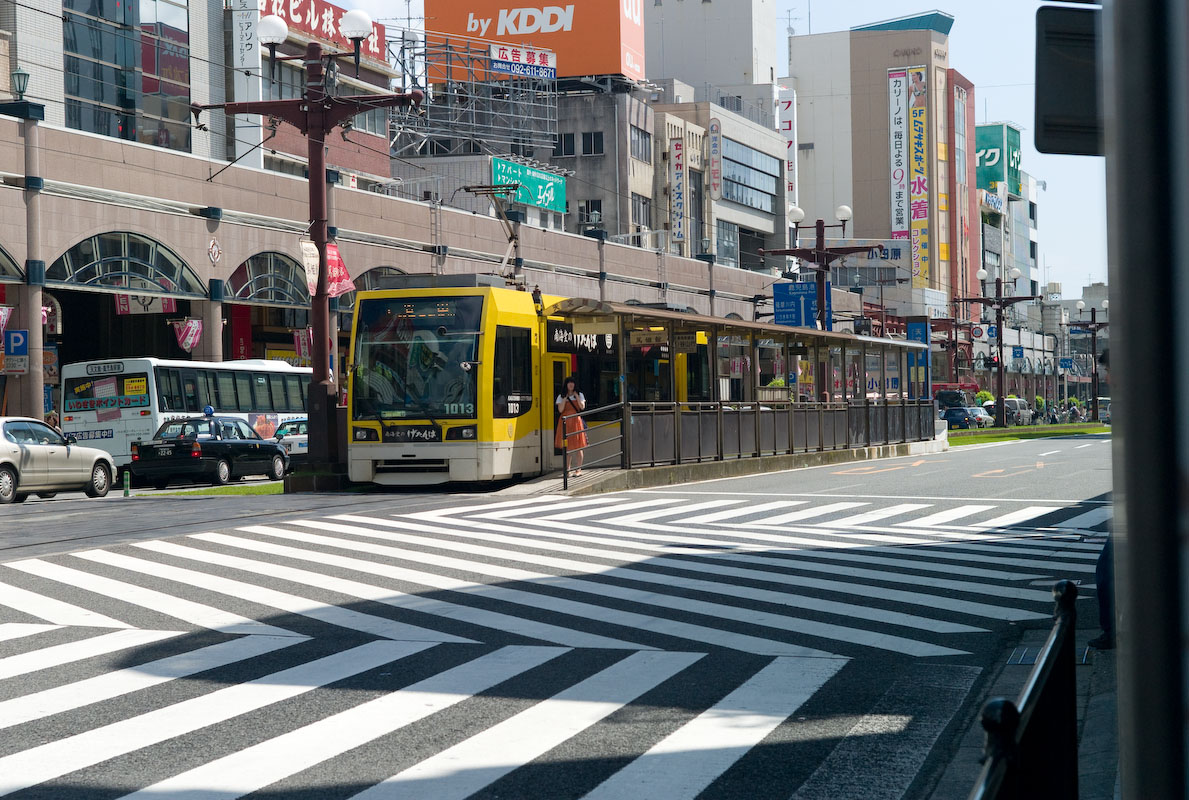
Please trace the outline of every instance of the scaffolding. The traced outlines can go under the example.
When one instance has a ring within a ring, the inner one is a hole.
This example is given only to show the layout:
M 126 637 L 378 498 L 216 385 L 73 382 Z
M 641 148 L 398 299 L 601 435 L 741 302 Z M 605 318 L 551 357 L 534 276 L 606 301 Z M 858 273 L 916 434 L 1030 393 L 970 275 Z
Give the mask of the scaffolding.
M 430 32 L 424 37 L 417 31 L 405 31 L 402 36 L 388 40 L 389 59 L 405 75 L 405 90 L 418 89 L 426 94 L 420 114 L 391 116 L 393 155 L 401 156 L 515 155 L 532 157 L 542 148 L 552 152 L 557 134 L 557 81 L 491 73 L 489 43 Z

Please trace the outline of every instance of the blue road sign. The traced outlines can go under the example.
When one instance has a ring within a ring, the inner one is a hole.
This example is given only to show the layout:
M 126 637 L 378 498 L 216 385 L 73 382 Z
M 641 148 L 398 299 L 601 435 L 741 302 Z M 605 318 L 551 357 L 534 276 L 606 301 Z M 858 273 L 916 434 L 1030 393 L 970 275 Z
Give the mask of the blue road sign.
M 1059 365 L 1061 369 L 1073 369 L 1073 357 L 1061 357 L 1060 360 Z
M 998 338 L 998 330 L 997 325 L 987 325 L 987 334 L 988 338 L 993 339 Z
M 774 320 L 778 324 L 800 327 L 816 327 L 817 307 L 817 289 L 816 282 L 793 282 L 789 283 L 778 283 L 773 286 Z M 827 282 L 826 297 L 826 307 L 827 329 L 832 330 L 830 319 L 832 314 L 832 304 L 830 300 L 830 286 Z
M 1088 329 L 1072 327 L 1068 330 L 1070 334 L 1086 334 L 1091 332 Z
M 1012 357 L 1016 359 L 1023 358 L 1024 356 L 1024 348 L 1021 346 L 1012 346 Z
M 5 330 L 4 347 L 4 352 L 5 356 L 28 356 L 28 330 L 14 330 Z

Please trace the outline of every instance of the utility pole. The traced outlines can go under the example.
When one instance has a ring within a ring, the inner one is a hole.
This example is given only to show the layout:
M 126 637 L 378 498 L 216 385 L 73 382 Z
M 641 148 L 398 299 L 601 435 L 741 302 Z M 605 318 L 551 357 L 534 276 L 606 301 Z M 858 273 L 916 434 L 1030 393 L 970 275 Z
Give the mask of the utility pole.
M 261 20 L 261 41 L 270 47 L 272 64 L 279 60 L 302 60 L 305 68 L 304 96 L 291 99 L 190 105 L 197 124 L 203 110 L 222 109 L 227 115 L 256 114 L 290 123 L 305 135 L 307 142 L 310 224 L 310 236 L 318 252 L 318 275 L 311 308 L 313 374 L 308 396 L 310 466 L 316 469 L 329 467 L 344 460 L 339 445 L 345 441 L 345 432 L 338 431 L 334 410 L 337 405 L 329 370 L 330 342 L 327 253 L 327 187 L 325 143 L 336 127 L 355 116 L 377 108 L 419 105 L 424 97 L 420 90 L 404 94 L 332 96 L 325 85 L 326 72 L 323 61 L 354 56 L 358 68 L 360 42 L 370 34 L 371 22 L 362 12 L 348 12 L 366 19 L 366 30 L 346 32 L 355 45 L 355 53 L 324 53 L 320 42 L 308 42 L 304 56 L 275 56 L 275 47 L 287 38 L 283 20 L 268 16 Z M 271 29 L 279 24 L 283 32 L 277 34 Z
M 1089 323 L 1079 322 L 1078 327 L 1089 331 L 1091 335 L 1091 421 L 1098 422 L 1100 418 L 1098 405 L 1099 387 L 1097 341 L 1097 330 L 1109 327 L 1109 321 L 1097 321 L 1097 308 L 1090 307 L 1091 318 Z M 1086 305 L 1084 301 L 1080 300 L 1076 303 L 1080 316 Z M 1109 310 L 1109 300 L 1104 300 L 1101 305 L 1104 311 Z

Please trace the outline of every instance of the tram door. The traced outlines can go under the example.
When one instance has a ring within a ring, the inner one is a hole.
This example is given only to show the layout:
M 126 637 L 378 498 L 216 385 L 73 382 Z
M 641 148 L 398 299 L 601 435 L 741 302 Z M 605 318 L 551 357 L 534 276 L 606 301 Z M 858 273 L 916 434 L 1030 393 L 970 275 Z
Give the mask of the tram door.
M 542 398 L 542 404 L 549 410 L 543 417 L 552 422 L 545 435 L 549 438 L 544 451 L 552 455 L 548 460 L 547 469 L 563 469 L 561 450 L 554 447 L 555 433 L 560 420 L 555 401 L 563 390 L 565 378 L 570 374 L 571 366 L 570 356 L 566 354 L 546 354 L 546 380 L 542 381 L 542 389 L 548 395 Z

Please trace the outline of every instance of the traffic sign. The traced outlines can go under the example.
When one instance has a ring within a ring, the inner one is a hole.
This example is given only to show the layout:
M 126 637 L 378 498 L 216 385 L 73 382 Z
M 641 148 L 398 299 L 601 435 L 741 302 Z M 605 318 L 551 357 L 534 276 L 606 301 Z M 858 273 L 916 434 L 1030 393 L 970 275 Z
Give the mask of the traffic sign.
M 973 338 L 981 339 L 984 334 L 983 328 L 978 326 L 974 326 L 971 330 L 971 334 Z
M 1059 365 L 1061 369 L 1073 369 L 1073 357 L 1061 357 L 1060 360 Z
M 989 339 L 994 339 L 998 338 L 998 330 L 997 325 L 987 325 L 987 335 Z
M 1069 332 L 1071 334 L 1085 334 L 1091 332 L 1087 329 L 1083 328 L 1070 327 Z
M 23 330 L 15 329 L 13 330 L 5 330 L 4 347 L 4 352 L 6 357 L 13 356 L 28 356 L 28 330 Z
M 788 282 L 773 285 L 774 321 L 778 324 L 800 327 L 816 327 L 817 307 L 817 289 L 816 282 Z M 826 285 L 826 308 L 827 330 L 832 329 L 831 321 L 832 309 L 830 283 Z
M 1015 359 L 1019 359 L 1024 357 L 1024 348 L 1021 346 L 1012 346 L 1012 357 Z

